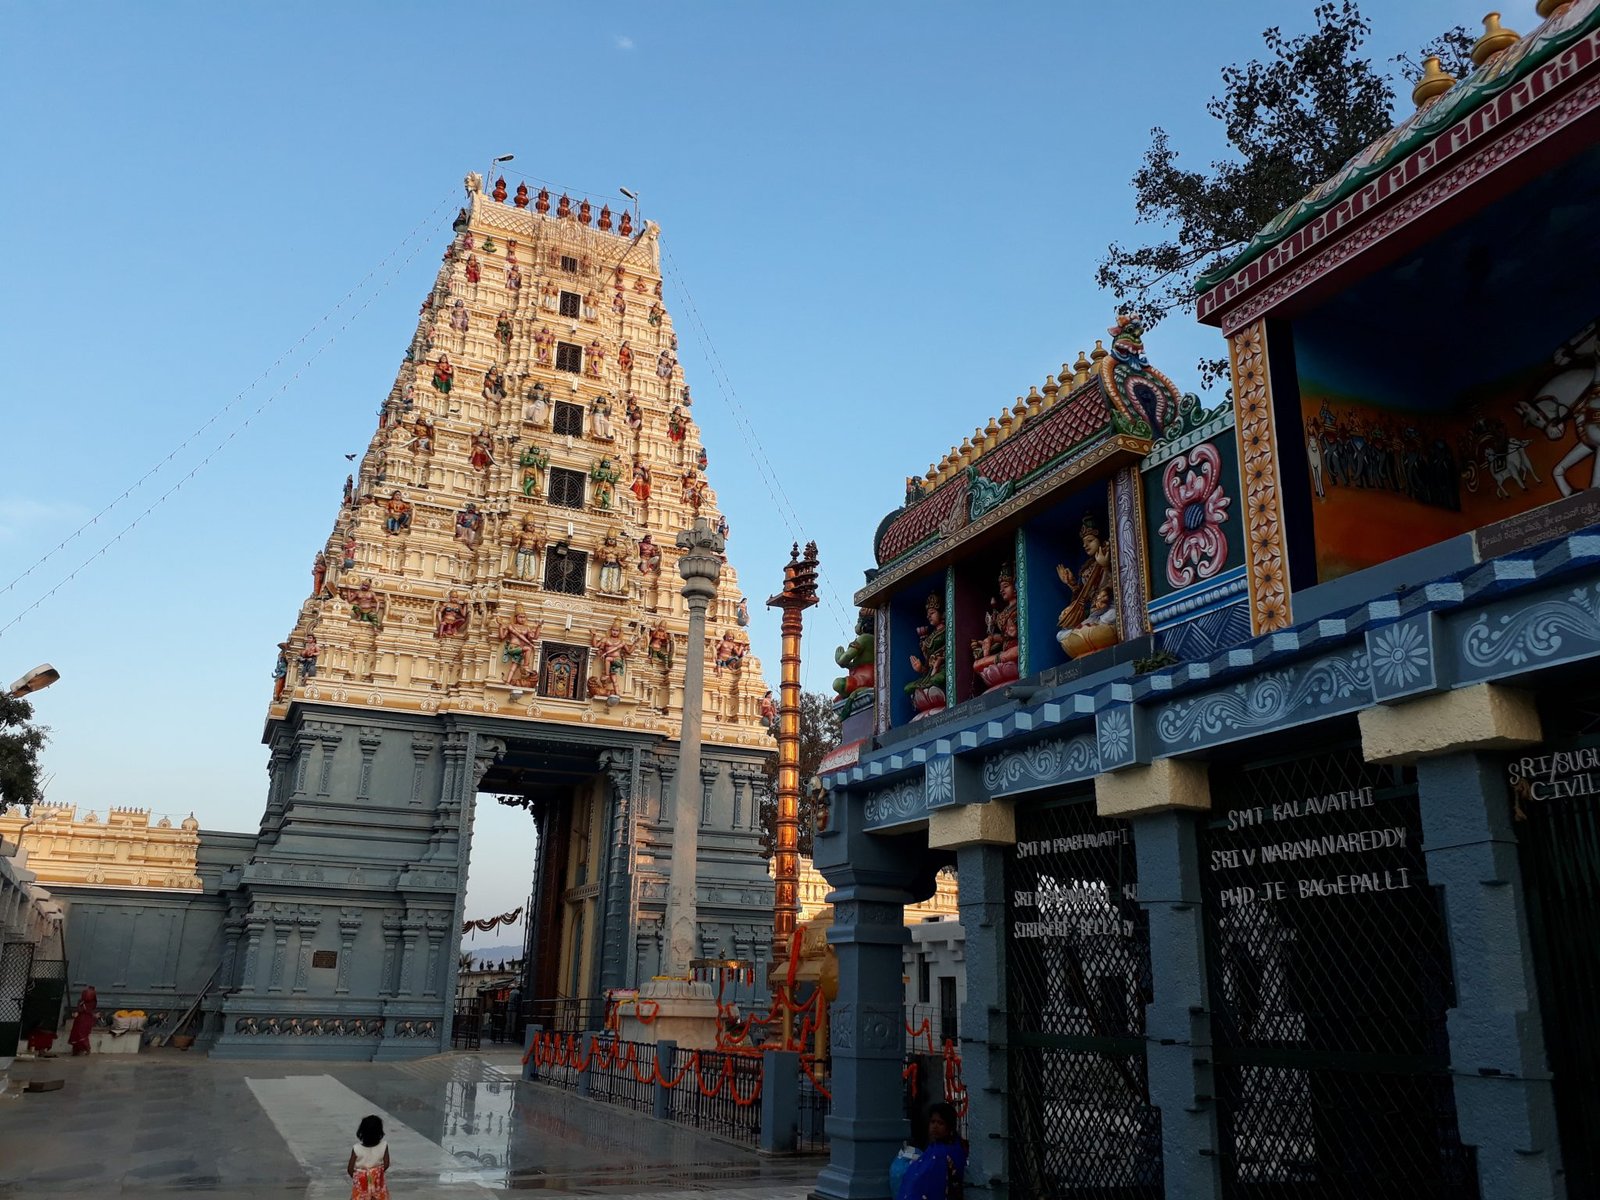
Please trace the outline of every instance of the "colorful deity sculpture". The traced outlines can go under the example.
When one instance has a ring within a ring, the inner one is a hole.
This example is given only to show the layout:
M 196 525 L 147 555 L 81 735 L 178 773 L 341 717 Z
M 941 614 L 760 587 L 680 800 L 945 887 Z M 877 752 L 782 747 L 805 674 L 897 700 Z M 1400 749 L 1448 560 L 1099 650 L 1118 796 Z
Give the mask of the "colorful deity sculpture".
M 741 596 L 735 607 L 735 620 L 737 625 L 742 628 L 747 627 L 750 621 L 750 614 L 747 597 Z
M 436 362 L 432 378 L 432 385 L 438 392 L 448 395 L 453 385 L 454 369 L 449 360 L 447 354 L 441 354 Z
M 531 442 L 523 450 L 518 461 L 523 471 L 521 485 L 524 496 L 531 497 L 542 495 L 544 478 L 544 474 L 550 463 L 550 457 L 547 451 Z
M 946 626 L 943 599 L 939 592 L 930 592 L 926 599 L 924 608 L 926 623 L 917 627 L 920 654 L 911 656 L 909 660 L 916 677 L 905 685 L 904 691 L 911 697 L 915 713 L 913 720 L 920 719 L 943 710 L 947 704 Z
M 495 461 L 493 454 L 493 438 L 488 429 L 485 428 L 471 436 L 469 462 L 474 469 L 486 471 Z
M 520 605 L 515 608 L 511 618 L 500 630 L 503 643 L 502 661 L 507 666 L 506 683 L 512 686 L 531 682 L 542 628 L 542 622 L 528 623 Z
M 974 673 L 987 690 L 1015 681 L 1019 676 L 1019 657 L 1020 649 L 1018 603 L 1012 565 L 1006 562 L 1001 568 L 998 579 L 999 596 L 992 601 L 985 617 L 985 634 L 971 643 Z
M 314 557 L 312 570 L 313 584 L 313 596 L 321 596 L 325 587 L 328 563 L 326 553 L 319 550 Z
M 272 702 L 275 704 L 281 702 L 288 675 L 288 653 L 290 643 L 286 641 L 278 643 L 278 651 L 271 677 L 274 681 Z
M 657 625 L 648 629 L 646 645 L 648 660 L 664 672 L 670 671 L 673 659 L 673 645 L 671 633 L 663 626 Z
M 719 675 L 724 668 L 736 671 L 740 669 L 747 650 L 737 639 L 732 630 L 725 630 L 714 651 L 715 670 Z
M 545 547 L 545 538 L 530 519 L 525 519 L 514 541 L 513 567 L 515 576 L 520 579 L 529 580 L 536 577 L 536 568 L 537 556 Z
M 523 421 L 542 428 L 548 424 L 550 412 L 550 402 L 542 383 L 536 381 L 532 387 L 524 393 Z
M 847 646 L 836 647 L 835 662 L 848 673 L 833 680 L 833 689 L 837 697 L 834 703 L 835 710 L 841 719 L 873 705 L 875 693 L 875 612 L 869 608 L 860 608 L 854 638 Z
M 387 534 L 396 535 L 410 529 L 412 517 L 412 505 L 404 499 L 400 490 L 395 490 L 383 504 L 385 515 L 385 526 Z
M 1116 321 L 1107 331 L 1112 337 L 1111 354 L 1117 361 L 1139 370 L 1149 365 L 1145 356 L 1142 337 L 1146 325 L 1139 314 L 1131 311 L 1125 311 L 1118 314 Z
M 591 698 L 608 700 L 618 696 L 627 658 L 632 651 L 632 645 L 623 635 L 619 621 L 614 619 L 606 633 L 594 636 L 591 641 L 598 663 L 604 669 L 591 674 L 587 686 Z
M 598 587 L 601 592 L 619 594 L 623 591 L 624 579 L 624 567 L 616 530 L 608 530 L 596 556 L 598 564 Z
M 457 516 L 455 522 L 454 540 L 461 542 L 469 547 L 476 547 L 481 539 L 484 519 L 474 503 L 469 502 Z
M 775 729 L 778 721 L 778 706 L 770 688 L 767 688 L 760 700 L 758 709 L 761 723 L 770 729 Z
M 620 469 L 607 457 L 602 457 L 591 464 L 590 477 L 594 484 L 592 491 L 592 499 L 596 507 L 604 511 L 610 511 L 615 505 L 615 488 L 620 479 Z
M 619 369 L 624 373 L 630 373 L 634 363 L 634 353 L 629 342 L 624 340 L 618 350 L 617 357 Z
M 641 574 L 646 576 L 659 575 L 661 571 L 661 549 L 654 544 L 652 535 L 646 533 L 640 541 L 638 547 L 639 570 Z
M 358 587 L 341 589 L 341 595 L 351 606 L 350 619 L 374 625 L 380 624 L 382 601 L 373 588 L 371 578 L 363 578 Z
M 1086 557 L 1077 572 L 1062 564 L 1057 565 L 1057 576 L 1071 593 L 1072 601 L 1059 615 L 1056 638 L 1063 651 L 1073 659 L 1115 645 L 1119 640 L 1110 547 L 1100 534 L 1098 524 L 1093 515 L 1085 515 L 1078 532 Z
M 437 607 L 434 635 L 436 639 L 456 638 L 464 635 L 468 624 L 470 608 L 466 596 L 458 590 L 451 589 L 444 600 L 440 601 Z
M 630 488 L 641 508 L 647 505 L 651 495 L 652 487 L 652 477 L 651 470 L 648 464 L 636 458 L 633 470 L 633 480 Z
M 308 633 L 298 658 L 299 676 L 301 681 L 313 679 L 316 675 L 319 655 L 319 647 L 314 633 Z
M 615 438 L 614 428 L 611 418 L 611 409 L 612 401 L 609 395 L 601 394 L 591 402 L 589 427 L 592 436 L 599 440 L 611 441 Z
M 642 407 L 634 396 L 630 393 L 626 396 L 625 409 L 626 423 L 637 439 L 642 429 L 644 415 Z

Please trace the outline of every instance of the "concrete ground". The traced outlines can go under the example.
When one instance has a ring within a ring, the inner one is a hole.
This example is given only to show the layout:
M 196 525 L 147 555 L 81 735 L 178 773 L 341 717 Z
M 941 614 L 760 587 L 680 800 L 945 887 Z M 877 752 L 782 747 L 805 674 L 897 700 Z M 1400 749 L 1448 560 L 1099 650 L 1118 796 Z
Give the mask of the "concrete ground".
M 728 1141 L 536 1084 L 518 1083 L 516 1053 L 456 1054 L 394 1064 L 258 1063 L 213 1060 L 168 1049 L 133 1055 L 17 1061 L 11 1072 L 13 1092 L 0 1099 L 0 1197 L 135 1197 L 157 1200 L 210 1196 L 325 1200 L 350 1194 L 345 1165 L 358 1121 L 370 1112 L 383 1118 L 391 1150 L 390 1191 L 395 1200 L 417 1197 L 474 1197 L 529 1190 L 566 1195 L 636 1200 L 688 1195 L 726 1200 L 802 1200 L 824 1162 L 819 1157 L 775 1159 Z M 15 1094 L 16 1083 L 48 1079 L 65 1080 L 60 1091 Z

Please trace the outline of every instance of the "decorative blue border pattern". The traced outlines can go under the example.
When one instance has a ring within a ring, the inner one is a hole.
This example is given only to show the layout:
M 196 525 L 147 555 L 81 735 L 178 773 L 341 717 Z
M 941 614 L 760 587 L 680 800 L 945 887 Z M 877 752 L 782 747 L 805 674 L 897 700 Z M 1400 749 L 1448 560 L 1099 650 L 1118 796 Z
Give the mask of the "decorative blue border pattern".
M 1262 637 L 1143 676 L 1107 673 L 1050 687 L 1012 705 L 978 712 L 964 728 L 939 727 L 918 741 L 900 740 L 826 776 L 830 788 L 878 787 L 868 799 L 868 827 L 882 828 L 924 820 L 929 804 L 955 804 L 1029 793 L 1163 755 L 1191 753 L 1246 738 L 1443 690 L 1499 681 L 1520 682 L 1535 671 L 1600 656 L 1600 530 L 1579 533 Z

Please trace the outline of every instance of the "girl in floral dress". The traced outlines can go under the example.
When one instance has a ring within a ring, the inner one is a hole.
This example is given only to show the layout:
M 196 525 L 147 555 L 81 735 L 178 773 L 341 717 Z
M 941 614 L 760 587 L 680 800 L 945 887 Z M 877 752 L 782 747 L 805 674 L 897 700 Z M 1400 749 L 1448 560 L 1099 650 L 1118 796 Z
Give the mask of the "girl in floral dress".
M 368 1115 L 359 1123 L 356 1142 L 353 1147 L 347 1165 L 347 1173 L 352 1179 L 351 1200 L 389 1200 L 385 1175 L 390 1165 L 390 1158 L 382 1121 L 377 1115 Z

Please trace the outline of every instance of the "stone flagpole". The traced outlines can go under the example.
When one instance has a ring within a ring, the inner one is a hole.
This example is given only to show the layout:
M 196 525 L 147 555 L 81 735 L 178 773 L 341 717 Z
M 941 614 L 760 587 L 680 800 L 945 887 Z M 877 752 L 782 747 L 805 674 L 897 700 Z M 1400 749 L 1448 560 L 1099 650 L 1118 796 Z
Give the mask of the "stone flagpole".
M 725 542 L 705 518 L 697 518 L 693 526 L 677 535 L 676 544 L 683 552 L 678 563 L 683 582 L 682 593 L 688 605 L 689 619 L 679 760 L 675 776 L 672 870 L 666 912 L 666 955 L 662 975 L 684 978 L 690 974 L 692 960 L 698 957 L 697 882 L 698 837 L 702 802 L 701 755 L 707 608 L 716 595 Z
M 639 989 L 639 1005 L 621 1015 L 621 1034 L 627 1040 L 647 1042 L 671 1041 L 684 1048 L 708 1049 L 716 1047 L 717 1007 L 709 983 L 690 979 L 691 963 L 698 956 L 697 870 L 703 782 L 700 773 L 707 608 L 716 593 L 725 542 L 705 518 L 697 518 L 693 526 L 676 536 L 683 593 L 689 610 L 683 710 L 673 804 L 672 866 L 665 916 L 664 954 L 661 974 Z

